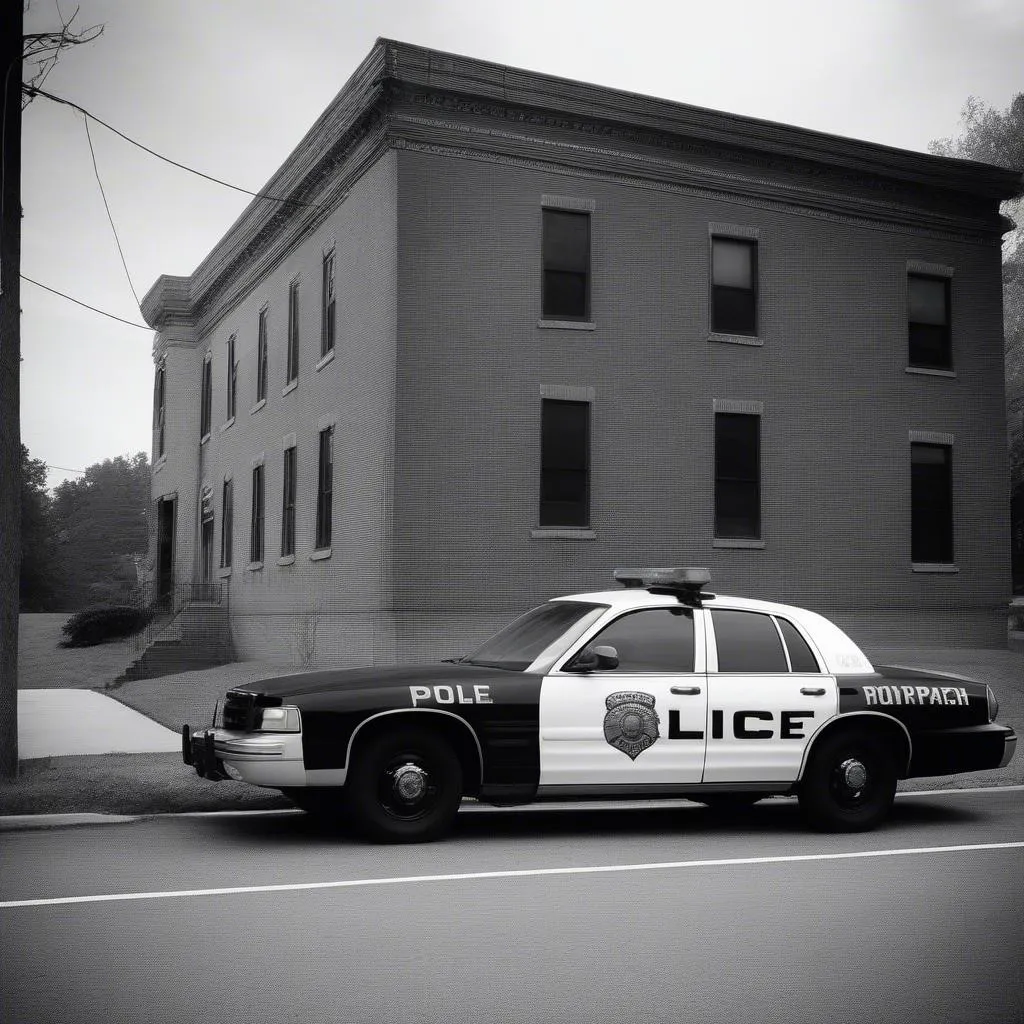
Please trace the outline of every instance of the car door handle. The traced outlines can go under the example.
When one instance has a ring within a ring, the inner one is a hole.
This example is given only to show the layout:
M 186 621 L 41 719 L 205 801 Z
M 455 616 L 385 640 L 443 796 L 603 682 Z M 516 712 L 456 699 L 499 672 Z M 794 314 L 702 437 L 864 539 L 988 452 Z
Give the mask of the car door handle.
M 701 693 L 701 688 L 697 686 L 690 686 L 686 687 L 680 686 L 670 686 L 670 692 L 675 695 L 697 695 Z
M 803 687 L 800 692 L 804 695 L 811 696 L 823 696 L 826 692 L 825 688 L 811 687 Z

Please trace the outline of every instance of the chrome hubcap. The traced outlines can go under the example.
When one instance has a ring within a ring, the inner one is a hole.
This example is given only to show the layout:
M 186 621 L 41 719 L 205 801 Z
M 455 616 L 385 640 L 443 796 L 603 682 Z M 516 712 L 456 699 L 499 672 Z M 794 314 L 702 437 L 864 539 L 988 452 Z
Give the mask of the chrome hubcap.
M 408 804 L 414 803 L 422 799 L 428 788 L 428 777 L 426 772 L 416 764 L 408 763 L 395 770 L 393 777 L 393 789 L 396 797 Z
M 858 791 L 864 788 L 868 779 L 867 769 L 862 762 L 854 758 L 850 758 L 843 762 L 839 769 L 844 785 L 852 791 Z

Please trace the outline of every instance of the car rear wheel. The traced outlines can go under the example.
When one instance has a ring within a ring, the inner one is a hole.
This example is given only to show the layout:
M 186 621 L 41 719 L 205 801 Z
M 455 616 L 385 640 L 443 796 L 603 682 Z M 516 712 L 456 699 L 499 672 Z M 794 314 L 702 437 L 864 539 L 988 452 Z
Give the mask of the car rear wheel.
M 823 738 L 813 751 L 799 790 L 800 806 L 811 824 L 822 831 L 841 832 L 867 831 L 876 827 L 887 815 L 893 802 L 897 780 L 893 757 L 878 736 L 865 732 L 845 732 Z
M 462 796 L 462 769 L 458 756 L 445 740 L 422 729 L 405 728 L 378 734 L 356 748 L 346 785 L 347 807 L 355 824 L 370 839 L 388 842 L 425 842 L 438 838 L 448 830 L 458 810 Z

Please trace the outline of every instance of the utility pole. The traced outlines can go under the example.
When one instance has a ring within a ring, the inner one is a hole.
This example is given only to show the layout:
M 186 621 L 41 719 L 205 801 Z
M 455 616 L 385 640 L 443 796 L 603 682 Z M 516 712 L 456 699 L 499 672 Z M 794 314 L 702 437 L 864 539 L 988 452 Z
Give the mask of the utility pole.
M 2 102 L 0 149 L 0 778 L 16 778 L 18 770 L 17 693 L 19 588 L 21 541 L 20 335 L 21 159 L 21 113 L 23 6 L 21 0 L 0 3 L 0 95 Z

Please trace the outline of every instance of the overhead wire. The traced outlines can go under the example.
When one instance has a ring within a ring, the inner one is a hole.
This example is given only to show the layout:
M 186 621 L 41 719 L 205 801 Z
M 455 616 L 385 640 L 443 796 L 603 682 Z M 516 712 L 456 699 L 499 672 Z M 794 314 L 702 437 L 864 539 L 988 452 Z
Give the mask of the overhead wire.
M 35 280 L 21 273 L 20 278 L 43 289 L 99 314 L 133 327 L 152 332 L 153 328 L 146 325 L 132 322 L 100 309 L 73 297 L 65 293 Z

